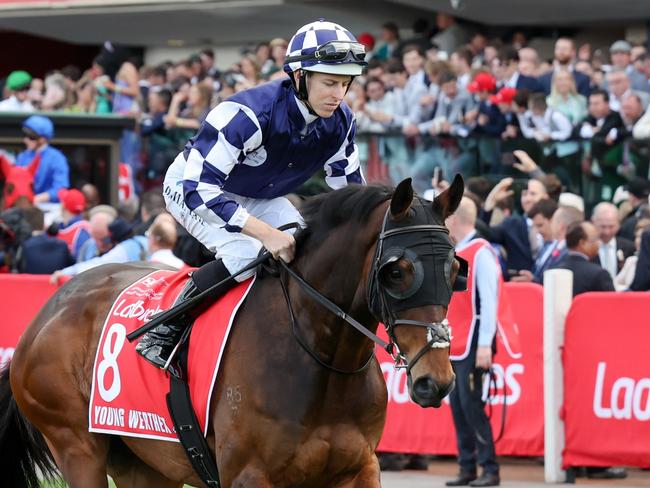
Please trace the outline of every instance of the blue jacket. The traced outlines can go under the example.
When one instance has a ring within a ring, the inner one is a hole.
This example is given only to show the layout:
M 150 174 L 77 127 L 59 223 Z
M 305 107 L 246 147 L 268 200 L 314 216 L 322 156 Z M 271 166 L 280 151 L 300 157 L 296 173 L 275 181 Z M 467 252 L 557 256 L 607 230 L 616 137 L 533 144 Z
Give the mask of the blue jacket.
M 22 244 L 18 268 L 21 273 L 36 274 L 50 274 L 57 270 L 64 268 L 75 262 L 70 253 L 67 244 L 63 241 L 55 237 L 50 236 L 46 234 L 41 234 L 29 238 Z
M 34 190 L 35 194 L 48 193 L 50 202 L 59 202 L 58 191 L 69 186 L 69 168 L 67 158 L 59 150 L 48 145 L 42 151 L 40 164 L 34 178 Z M 27 149 L 18 155 L 16 161 L 16 166 L 27 167 L 33 161 L 37 153 Z
M 499 225 L 490 227 L 490 232 L 489 241 L 495 243 L 501 244 L 505 249 L 507 253 L 507 269 L 520 270 L 524 269 L 532 271 L 534 263 L 530 243 L 526 218 L 520 215 L 511 215 L 503 220 Z M 483 217 L 489 219 L 489 215 L 487 214 Z

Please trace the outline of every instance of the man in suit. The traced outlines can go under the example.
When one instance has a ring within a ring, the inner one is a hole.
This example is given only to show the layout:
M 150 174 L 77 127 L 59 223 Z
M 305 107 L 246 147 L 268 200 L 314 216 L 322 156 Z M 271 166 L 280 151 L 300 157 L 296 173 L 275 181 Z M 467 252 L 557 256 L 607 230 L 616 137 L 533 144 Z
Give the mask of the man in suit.
M 597 229 L 591 222 L 583 221 L 571 225 L 567 231 L 566 240 L 568 252 L 564 260 L 555 267 L 561 269 L 567 269 L 573 272 L 573 296 L 590 291 L 615 291 L 612 278 L 607 271 L 591 261 L 598 255 L 598 245 L 599 241 Z
M 576 55 L 575 45 L 572 39 L 564 37 L 560 37 L 555 43 L 554 56 L 554 70 L 544 74 L 537 79 L 546 94 L 549 95 L 551 91 L 552 79 L 555 72 L 560 69 L 566 69 L 572 72 L 578 92 L 588 98 L 590 94 L 590 81 L 589 76 L 574 69 L 573 65 Z
M 517 50 L 510 46 L 503 47 L 499 54 L 499 67 L 497 71 L 497 76 L 499 80 L 497 84 L 497 88 L 502 88 L 507 87 L 519 90 L 525 89 L 532 93 L 535 92 L 542 92 L 543 88 L 536 78 L 522 74 L 519 70 L 519 55 Z
M 621 270 L 626 258 L 634 254 L 635 250 L 634 243 L 624 238 L 615 237 L 620 227 L 618 212 L 616 206 L 608 202 L 601 202 L 594 208 L 591 220 L 598 232 L 599 238 L 599 247 L 598 254 L 591 260 L 609 272 L 613 280 Z
M 528 217 L 532 220 L 533 226 L 538 233 L 542 238 L 543 243 L 537 254 L 532 271 L 524 270 L 519 270 L 519 275 L 511 278 L 511 281 L 520 282 L 533 282 L 541 283 L 543 274 L 549 266 L 560 241 L 554 238 L 551 224 L 553 215 L 557 212 L 558 206 L 554 200 L 546 198 L 539 201 L 534 205 L 528 213 Z
M 610 50 L 611 66 L 615 68 L 623 69 L 630 79 L 631 87 L 634 90 L 650 91 L 650 87 L 646 74 L 636 69 L 632 59 L 632 47 L 626 40 L 618 40 L 611 45 Z

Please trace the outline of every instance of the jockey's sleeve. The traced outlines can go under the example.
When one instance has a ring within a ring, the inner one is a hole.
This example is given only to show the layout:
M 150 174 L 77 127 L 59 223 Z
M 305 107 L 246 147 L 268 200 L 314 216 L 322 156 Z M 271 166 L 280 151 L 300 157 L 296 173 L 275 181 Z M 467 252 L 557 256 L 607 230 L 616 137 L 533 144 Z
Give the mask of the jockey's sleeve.
M 52 168 L 52 176 L 51 183 L 47 191 L 50 202 L 59 202 L 58 192 L 62 189 L 66 189 L 70 187 L 69 174 L 69 166 L 66 157 L 60 153 L 50 153 L 48 157 L 52 158 L 51 162 Z
M 246 154 L 260 146 L 262 142 L 262 132 L 256 116 L 250 108 L 234 102 L 225 101 L 221 103 L 210 112 L 202 124 L 192 145 L 185 153 L 186 162 L 183 178 L 184 199 L 187 206 L 208 223 L 222 227 L 231 232 L 240 232 L 248 218 L 248 212 L 236 202 L 224 195 L 222 189 L 232 169 L 245 158 Z
M 356 132 L 356 120 L 353 120 L 349 130 L 341 146 L 334 155 L 325 162 L 324 167 L 326 174 L 325 180 L 329 187 L 333 189 L 338 189 L 346 186 L 351 183 L 356 184 L 365 184 L 365 180 L 361 171 L 358 148 L 354 140 Z

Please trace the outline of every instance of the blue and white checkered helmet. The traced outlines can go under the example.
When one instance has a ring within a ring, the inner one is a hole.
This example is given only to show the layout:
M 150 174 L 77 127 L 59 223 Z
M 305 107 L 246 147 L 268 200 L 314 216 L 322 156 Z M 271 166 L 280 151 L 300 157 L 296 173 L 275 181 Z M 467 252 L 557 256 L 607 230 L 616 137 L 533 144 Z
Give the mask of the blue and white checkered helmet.
M 323 45 L 332 41 L 341 41 L 349 43 L 357 43 L 355 36 L 349 31 L 338 24 L 321 19 L 305 25 L 299 29 L 289 42 L 287 52 L 287 58 L 314 54 Z M 310 59 L 284 63 L 284 71 L 290 74 L 295 71 L 301 69 L 314 72 L 355 76 L 362 74 L 366 63 L 355 60 L 337 61 L 330 61 L 312 58 Z

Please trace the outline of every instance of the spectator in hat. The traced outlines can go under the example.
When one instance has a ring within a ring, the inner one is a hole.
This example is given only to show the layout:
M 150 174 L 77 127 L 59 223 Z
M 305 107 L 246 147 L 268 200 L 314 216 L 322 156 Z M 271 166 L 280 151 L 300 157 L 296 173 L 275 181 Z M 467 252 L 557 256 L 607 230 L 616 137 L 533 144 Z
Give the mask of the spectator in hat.
M 49 141 L 54 137 L 54 126 L 50 118 L 40 115 L 32 115 L 23 122 L 22 128 L 24 136 L 23 141 L 27 149 L 16 157 L 16 165 L 23 167 L 37 166 L 34 178 L 34 203 L 52 202 L 57 203 L 59 199 L 58 194 L 59 190 L 69 187 L 69 170 L 67 158 L 61 151 L 49 145 Z
M 118 218 L 108 225 L 108 236 L 104 238 L 104 242 L 110 247 L 110 250 L 101 256 L 69 266 L 53 273 L 50 278 L 50 283 L 57 284 L 63 276 L 74 276 L 82 272 L 104 264 L 126 263 L 146 260 L 148 253 L 148 242 L 146 236 L 134 236 L 132 226 L 123 220 Z
M 160 213 L 154 220 L 152 224 L 145 234 L 148 239 L 148 247 L 150 252 L 149 261 L 157 263 L 161 263 L 177 269 L 180 269 L 186 266 L 183 261 L 173 254 L 173 249 L 177 240 L 177 235 L 176 222 L 170 214 L 166 213 Z
M 489 168 L 491 173 L 498 174 L 502 173 L 500 166 L 500 138 L 506 128 L 507 122 L 505 116 L 499 109 L 498 105 L 493 104 L 490 99 L 496 88 L 496 79 L 490 74 L 486 72 L 479 72 L 468 86 L 468 91 L 475 94 L 478 101 L 478 108 L 467 113 L 465 119 L 467 123 L 473 125 L 472 134 L 479 137 L 478 144 L 479 168 Z
M 628 194 L 628 202 L 631 209 L 627 216 L 623 220 L 620 229 L 617 234 L 618 237 L 622 237 L 634 242 L 634 230 L 637 223 L 648 203 L 648 197 L 650 194 L 650 183 L 646 178 L 636 177 L 629 181 L 626 187 Z
M 609 50 L 610 54 L 612 68 L 621 70 L 628 76 L 631 89 L 638 90 L 648 91 L 648 79 L 646 75 L 635 68 L 632 62 L 632 46 L 626 40 L 618 40 L 611 45 Z
M 56 270 L 73 264 L 74 260 L 70 253 L 69 249 L 65 242 L 48 232 L 44 232 L 44 216 L 42 211 L 36 207 L 23 210 L 23 213 L 33 228 L 32 236 L 23 242 L 18 253 L 18 261 L 17 268 L 20 273 L 35 274 L 51 274 Z
M 6 79 L 5 87 L 10 91 L 10 96 L 6 99 L 0 102 L 0 112 L 33 112 L 35 109 L 29 99 L 29 91 L 32 78 L 30 74 L 25 71 L 12 71 Z
M 86 208 L 86 200 L 84 194 L 80 191 L 76 189 L 61 189 L 58 194 L 61 205 L 61 222 L 57 225 L 58 233 L 58 238 L 66 242 L 72 255 L 76 260 L 81 248 L 90 237 L 90 225 L 83 215 Z

